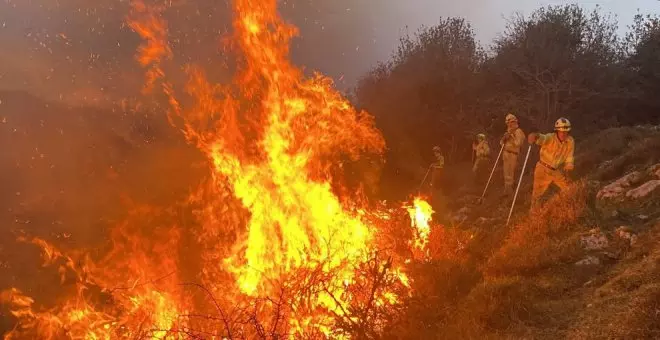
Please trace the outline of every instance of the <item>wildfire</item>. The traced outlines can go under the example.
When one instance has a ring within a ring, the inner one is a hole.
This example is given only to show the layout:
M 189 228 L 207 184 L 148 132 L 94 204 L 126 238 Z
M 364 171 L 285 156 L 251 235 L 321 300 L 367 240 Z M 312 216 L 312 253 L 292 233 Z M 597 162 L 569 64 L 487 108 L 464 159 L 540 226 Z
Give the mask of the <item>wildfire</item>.
M 141 206 L 112 232 L 113 249 L 101 261 L 93 261 L 83 252 L 67 255 L 40 239 L 30 241 L 43 249 L 47 266 L 57 265 L 63 281 L 73 279 L 77 288 L 74 297 L 55 307 L 38 312 L 33 300 L 18 290 L 7 291 L 1 296 L 21 325 L 10 334 L 10 338 L 37 335 L 41 338 L 107 339 L 124 337 L 185 338 L 197 335 L 207 337 L 301 337 L 336 336 L 336 320 L 341 320 L 342 327 L 382 326 L 382 315 L 391 312 L 402 294 L 409 292 L 409 281 L 395 255 L 380 256 L 378 234 L 381 226 L 392 222 L 392 211 L 372 211 L 353 196 L 340 197 L 334 187 L 341 184 L 340 164 L 346 157 L 355 160 L 364 152 L 383 153 L 384 141 L 367 112 L 357 112 L 332 86 L 332 81 L 320 75 L 308 78 L 288 60 L 289 41 L 297 32 L 277 15 L 276 0 L 234 0 L 234 42 L 241 60 L 230 84 L 211 84 L 194 64 L 186 67 L 189 78 L 183 99 L 160 66 L 173 54 L 167 43 L 167 23 L 159 15 L 163 8 L 154 9 L 136 1 L 128 23 L 145 41 L 136 58 L 147 71 L 146 90 L 162 89 L 171 107 L 167 117 L 208 157 L 210 178 L 184 202 L 195 216 L 195 224 L 186 228 L 171 223 L 171 211 Z M 428 203 L 417 197 L 408 209 L 415 233 L 414 247 L 423 252 L 428 242 L 432 209 Z M 190 233 L 199 252 L 192 284 L 183 284 L 184 270 L 180 257 L 182 232 Z M 89 289 L 94 287 L 108 297 L 105 303 L 90 303 Z M 189 312 L 196 307 L 209 315 Z M 155 231 L 146 225 L 158 225 Z
M 408 214 L 409 212 L 412 227 L 415 228 L 416 236 L 414 239 L 414 247 L 419 250 L 426 252 L 430 231 L 430 226 L 429 224 L 432 219 L 432 215 L 434 212 L 430 204 L 421 198 L 419 197 L 415 197 L 412 206 L 407 206 Z

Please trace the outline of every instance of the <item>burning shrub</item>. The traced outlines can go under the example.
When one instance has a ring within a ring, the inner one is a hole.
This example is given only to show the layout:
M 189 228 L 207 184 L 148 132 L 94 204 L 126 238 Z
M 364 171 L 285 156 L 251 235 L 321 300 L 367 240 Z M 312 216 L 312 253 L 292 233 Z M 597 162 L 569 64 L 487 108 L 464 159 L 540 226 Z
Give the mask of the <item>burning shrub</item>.
M 276 1 L 235 0 L 234 42 L 241 61 L 230 84 L 212 84 L 194 64 L 185 68 L 189 79 L 184 99 L 168 80 L 161 65 L 171 58 L 166 22 L 160 15 L 164 8 L 153 8 L 136 0 L 128 25 L 145 40 L 136 57 L 147 73 L 145 91 L 162 90 L 170 105 L 168 120 L 183 132 L 186 140 L 206 156 L 209 166 L 208 179 L 181 204 L 169 207 L 140 205 L 110 231 L 111 248 L 100 258 L 92 258 L 86 251 L 62 252 L 43 240 L 34 241 L 43 250 L 47 265 L 59 266 L 61 276 L 73 281 L 77 291 L 50 307 L 36 306 L 33 299 L 14 289 L 2 295 L 19 324 L 9 337 L 71 338 L 166 337 L 287 337 L 354 336 L 360 338 L 379 338 L 399 310 L 402 298 L 410 294 L 410 280 L 404 271 L 405 263 L 425 252 L 430 230 L 430 206 L 422 200 L 415 200 L 414 225 L 399 225 L 402 239 L 385 235 L 390 224 L 401 221 L 396 211 L 383 205 L 370 207 L 346 190 L 337 190 L 338 163 L 344 158 L 357 159 L 362 153 L 381 154 L 385 145 L 369 114 L 355 111 L 332 87 L 331 80 L 319 75 L 308 79 L 288 61 L 288 45 L 296 30 L 278 18 Z M 84 292 L 95 290 L 108 297 L 106 303 L 95 302 Z M 51 261 L 56 256 L 62 264 Z

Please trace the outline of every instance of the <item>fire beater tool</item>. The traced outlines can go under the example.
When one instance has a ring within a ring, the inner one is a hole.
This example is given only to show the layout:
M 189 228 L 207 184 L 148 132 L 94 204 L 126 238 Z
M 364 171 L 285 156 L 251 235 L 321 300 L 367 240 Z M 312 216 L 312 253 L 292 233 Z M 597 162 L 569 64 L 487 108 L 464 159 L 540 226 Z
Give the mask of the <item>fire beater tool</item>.
M 515 193 L 513 199 L 513 200 L 507 220 L 506 226 L 507 225 L 509 224 L 513 209 L 515 205 L 516 200 L 522 180 L 528 160 L 532 146 L 531 143 L 528 148 L 524 163 L 521 172 L 520 176 Z
M 420 193 L 423 186 L 433 166 L 433 164 L 431 164 L 428 169 L 423 179 L 420 184 L 418 189 L 418 193 Z
M 479 198 L 479 202 L 480 204 L 483 200 L 485 196 L 487 190 L 491 181 L 496 167 L 500 159 L 503 152 L 504 146 L 505 145 L 502 145 L 496 160 L 491 171 L 490 175 L 483 192 L 480 199 Z

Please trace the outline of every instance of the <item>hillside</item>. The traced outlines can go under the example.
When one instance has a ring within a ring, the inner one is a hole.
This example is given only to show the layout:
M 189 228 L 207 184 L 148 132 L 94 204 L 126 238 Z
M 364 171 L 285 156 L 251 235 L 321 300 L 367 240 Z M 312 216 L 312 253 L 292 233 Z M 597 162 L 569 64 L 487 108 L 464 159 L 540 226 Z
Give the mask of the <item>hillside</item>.
M 464 164 L 447 169 L 452 185 L 445 198 L 446 210 L 432 227 L 429 246 L 431 260 L 410 263 L 413 295 L 403 300 L 399 315 L 388 323 L 382 338 L 431 339 L 555 339 L 656 338 L 660 336 L 660 175 L 660 126 L 609 128 L 577 142 L 575 185 L 567 192 L 552 197 L 542 209 L 529 212 L 528 198 L 531 191 L 531 165 L 527 170 L 511 225 L 504 226 L 510 203 L 499 196 L 499 175 L 482 204 L 471 187 Z M 126 214 L 126 197 L 139 202 L 169 204 L 185 196 L 201 176 L 195 164 L 202 161 L 199 154 L 182 143 L 168 127 L 132 114 L 115 115 L 110 111 L 71 108 L 45 102 L 23 93 L 1 93 L 4 125 L 0 137 L 5 145 L 13 146 L 2 154 L 3 180 L 7 184 L 2 201 L 7 208 L 0 216 L 3 222 L 2 237 L 8 241 L 22 233 L 47 238 L 66 248 L 102 244 L 113 221 Z M 2 287 L 18 286 L 47 304 L 61 294 L 63 287 L 52 270 L 36 266 L 40 261 L 36 249 L 6 241 L 0 247 L 0 261 L 7 274 L 0 281 Z M 12 319 L 2 308 L 0 329 L 3 333 L 13 327 Z M 535 163 L 535 152 L 529 162 Z
M 660 127 L 626 127 L 605 130 L 579 142 L 576 158 L 578 170 L 572 190 L 552 197 L 543 208 L 527 214 L 531 178 L 526 174 L 513 223 L 508 227 L 504 226 L 509 202 L 501 202 L 495 189 L 483 205 L 476 204 L 476 197 L 462 197 L 454 201 L 474 203 L 454 204 L 454 225 L 447 228 L 471 234 L 467 248 L 450 254 L 437 251 L 435 260 L 428 264 L 418 278 L 419 294 L 412 303 L 407 320 L 414 320 L 411 324 L 403 326 L 396 335 L 408 338 L 474 339 L 501 338 L 555 339 L 560 338 L 590 339 L 659 338 L 660 332 L 660 196 Z M 456 240 L 444 229 L 434 248 L 450 247 Z M 435 273 L 434 278 L 428 278 L 428 273 Z

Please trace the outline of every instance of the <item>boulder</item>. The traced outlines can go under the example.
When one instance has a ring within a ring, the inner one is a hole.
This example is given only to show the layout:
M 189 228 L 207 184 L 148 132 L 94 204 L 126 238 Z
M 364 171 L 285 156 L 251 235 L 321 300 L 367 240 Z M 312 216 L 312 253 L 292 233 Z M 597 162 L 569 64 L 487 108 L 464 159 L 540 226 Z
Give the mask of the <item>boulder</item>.
M 660 196 L 660 179 L 657 179 L 660 172 L 660 164 L 657 164 L 643 171 L 636 171 L 628 174 L 611 183 L 600 189 L 596 196 L 596 206 L 605 216 L 614 217 L 616 212 L 621 212 L 627 214 L 640 215 L 644 215 L 644 210 L 651 203 Z
M 660 179 L 660 163 L 659 163 L 652 166 L 647 171 L 658 179 Z
M 626 226 L 622 226 L 618 228 L 617 228 L 615 232 L 616 237 L 625 242 L 627 245 L 632 246 L 637 243 L 637 236 L 632 230 L 632 229 Z
M 660 189 L 660 180 L 651 180 L 634 189 L 630 190 L 626 193 L 626 198 L 638 199 L 645 198 Z
M 619 198 L 632 188 L 636 184 L 643 179 L 644 175 L 642 172 L 636 171 L 623 176 L 614 182 L 604 187 L 598 192 L 597 197 L 600 200 L 615 199 Z
M 589 234 L 580 237 L 580 243 L 583 248 L 588 251 L 597 250 L 601 250 L 607 248 L 609 245 L 609 240 L 599 229 L 595 228 L 590 231 Z

